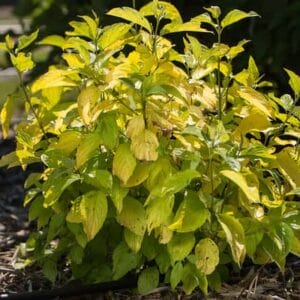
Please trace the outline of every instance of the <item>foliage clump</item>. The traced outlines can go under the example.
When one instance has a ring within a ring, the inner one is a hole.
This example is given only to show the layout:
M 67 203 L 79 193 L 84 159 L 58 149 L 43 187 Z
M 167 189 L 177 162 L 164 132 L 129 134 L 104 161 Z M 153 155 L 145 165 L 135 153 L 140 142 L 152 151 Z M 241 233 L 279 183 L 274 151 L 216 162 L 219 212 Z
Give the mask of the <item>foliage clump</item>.
M 54 282 L 62 259 L 70 266 L 74 277 L 89 282 L 118 280 L 130 272 L 139 273 L 138 288 L 142 294 L 158 286 L 160 275 L 174 288 L 181 283 L 186 293 L 191 293 L 197 286 L 206 294 L 209 288 L 217 289 L 225 278 L 230 265 L 241 267 L 247 255 L 256 265 L 274 262 L 283 270 L 288 253 L 300 254 L 300 218 L 299 203 L 294 200 L 299 193 L 300 174 L 299 145 L 299 109 L 296 105 L 300 95 L 300 77 L 287 69 L 294 95 L 277 96 L 272 93 L 269 82 L 263 81 L 253 58 L 249 58 L 248 66 L 237 74 L 231 64 L 244 50 L 246 39 L 233 46 L 222 43 L 222 32 L 229 26 L 243 19 L 258 16 L 253 12 L 248 13 L 234 9 L 222 18 L 220 8 L 214 6 L 187 22 L 183 21 L 178 11 L 171 3 L 155 0 L 138 10 L 128 7 L 111 9 L 107 14 L 124 20 L 102 28 L 97 17 L 82 16 L 80 20 L 71 22 L 72 29 L 63 36 L 48 36 L 38 43 L 62 48 L 61 64 L 51 66 L 48 71 L 28 86 L 24 86 L 22 79 L 25 72 L 32 70 L 35 65 L 27 49 L 38 36 L 38 31 L 15 42 L 8 35 L 0 48 L 8 53 L 19 74 L 20 88 L 7 98 L 1 112 L 3 136 L 7 136 L 15 99 L 21 95 L 26 101 L 26 118 L 16 127 L 17 150 L 1 158 L 0 165 L 12 167 L 20 165 L 24 168 L 33 163 L 42 163 L 43 171 L 29 175 L 25 184 L 27 194 L 23 204 L 29 205 L 29 220 L 36 220 L 38 230 L 31 235 L 27 243 L 29 254 L 28 263 L 36 261 L 42 265 L 45 275 Z M 176 52 L 171 40 L 172 33 L 184 32 L 184 53 Z M 216 42 L 209 48 L 193 36 L 193 32 L 216 35 Z

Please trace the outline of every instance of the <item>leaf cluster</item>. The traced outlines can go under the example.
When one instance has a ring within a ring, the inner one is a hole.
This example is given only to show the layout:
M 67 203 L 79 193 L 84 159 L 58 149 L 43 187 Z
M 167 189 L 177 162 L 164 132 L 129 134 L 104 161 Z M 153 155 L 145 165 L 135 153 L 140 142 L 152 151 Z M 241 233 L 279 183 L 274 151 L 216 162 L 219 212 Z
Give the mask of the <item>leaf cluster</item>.
M 217 289 L 226 276 L 231 265 L 241 267 L 247 255 L 254 263 L 263 264 L 275 262 L 282 271 L 289 252 L 300 255 L 300 217 L 299 204 L 295 199 L 299 193 L 300 166 L 299 151 L 299 108 L 296 104 L 300 95 L 300 76 L 287 69 L 294 94 L 278 97 L 273 93 L 269 82 L 263 81 L 253 58 L 249 58 L 248 66 L 237 74 L 231 64 L 244 51 L 245 39 L 234 46 L 222 43 L 222 32 L 240 20 L 258 16 L 253 12 L 246 12 L 235 9 L 222 17 L 220 7 L 205 8 L 205 12 L 186 22 L 182 20 L 179 11 L 171 3 L 155 0 L 138 10 L 128 7 L 114 8 L 107 13 L 122 21 L 101 28 L 98 16 L 83 16 L 69 24 L 71 28 L 64 36 L 48 36 L 38 43 L 61 48 L 63 63 L 51 66 L 48 71 L 28 86 L 23 85 L 23 74 L 33 69 L 35 64 L 27 47 L 37 38 L 38 32 L 20 38 L 17 42 L 7 36 L 0 49 L 8 52 L 20 78 L 20 88 L 7 98 L 0 115 L 4 137 L 7 136 L 16 97 L 22 93 L 26 103 L 26 118 L 17 127 L 17 150 L 1 158 L 0 165 L 12 167 L 20 165 L 25 169 L 30 163 L 43 163 L 43 171 L 29 175 L 25 184 L 27 191 L 24 204 L 29 206 L 29 220 L 37 222 L 38 231 L 32 234 L 27 243 L 29 254 L 28 263 L 39 262 L 48 278 L 55 282 L 57 267 L 63 258 L 71 267 L 74 277 L 89 282 L 100 282 L 120 279 L 129 272 L 139 273 L 138 287 L 139 293 L 147 293 L 159 284 L 160 275 L 175 289 L 180 283 L 188 294 L 198 287 L 206 294 L 209 288 Z M 193 32 L 214 33 L 217 39 L 211 47 L 206 46 L 193 36 Z M 184 53 L 177 52 L 172 45 L 172 35 L 175 31 L 184 33 Z

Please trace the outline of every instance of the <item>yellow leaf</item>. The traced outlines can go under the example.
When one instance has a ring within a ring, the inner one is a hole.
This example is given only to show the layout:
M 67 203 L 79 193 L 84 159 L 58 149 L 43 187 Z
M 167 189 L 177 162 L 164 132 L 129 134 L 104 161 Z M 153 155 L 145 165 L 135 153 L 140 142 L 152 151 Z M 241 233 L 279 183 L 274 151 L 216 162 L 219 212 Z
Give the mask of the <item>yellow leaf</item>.
M 132 141 L 131 148 L 136 158 L 140 160 L 153 161 L 157 160 L 158 158 L 158 149 L 159 143 L 157 138 L 155 134 L 151 131 L 147 129 L 145 129 L 140 134 L 132 136 Z
M 67 77 L 69 76 L 77 73 L 77 72 L 73 70 L 67 71 L 69 70 L 52 69 L 37 79 L 33 84 L 31 88 L 32 92 L 35 93 L 39 91 L 47 88 L 58 87 L 70 87 L 75 86 L 78 84 L 76 82 L 69 78 Z
M 81 133 L 77 131 L 73 130 L 69 130 L 64 132 L 60 135 L 58 142 L 53 146 L 54 148 L 62 151 L 66 154 L 68 155 L 76 149 L 79 144 L 81 140 Z
M 5 139 L 8 137 L 8 133 L 10 125 L 10 123 L 13 113 L 15 105 L 15 98 L 12 96 L 7 96 L 7 98 L 0 113 L 0 119 L 2 126 L 2 131 L 4 140 Z
M 150 170 L 150 165 L 147 163 L 139 163 L 136 167 L 132 175 L 124 185 L 124 187 L 132 187 L 137 186 L 143 182 L 148 178 Z

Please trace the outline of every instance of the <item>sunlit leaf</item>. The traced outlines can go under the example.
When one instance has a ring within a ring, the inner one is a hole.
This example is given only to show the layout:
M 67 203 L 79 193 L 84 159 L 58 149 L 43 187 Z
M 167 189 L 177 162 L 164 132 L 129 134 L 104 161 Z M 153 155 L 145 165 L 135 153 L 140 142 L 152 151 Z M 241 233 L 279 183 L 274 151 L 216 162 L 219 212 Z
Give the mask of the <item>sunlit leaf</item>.
M 221 22 L 221 26 L 224 28 L 241 20 L 247 18 L 252 17 L 256 17 L 260 16 L 255 12 L 253 11 L 247 12 L 249 13 L 237 9 L 233 9 L 225 16 Z
M 7 96 L 0 113 L 0 118 L 2 129 L 3 138 L 6 139 L 8 136 L 10 125 L 13 114 L 15 107 L 15 98 L 12 94 L 11 96 Z

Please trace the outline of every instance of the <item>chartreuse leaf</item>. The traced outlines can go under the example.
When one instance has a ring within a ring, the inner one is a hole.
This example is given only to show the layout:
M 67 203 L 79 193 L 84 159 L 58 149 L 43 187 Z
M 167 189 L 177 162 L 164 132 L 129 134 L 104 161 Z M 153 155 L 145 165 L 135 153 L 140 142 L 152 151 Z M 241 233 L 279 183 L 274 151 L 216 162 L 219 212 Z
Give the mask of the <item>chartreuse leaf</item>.
M 145 129 L 136 135 L 133 135 L 132 138 L 131 149 L 133 153 L 138 160 L 153 161 L 157 160 L 158 158 L 158 150 L 159 142 L 156 136 L 153 132 L 148 129 Z
M 84 165 L 95 153 L 99 147 L 101 143 L 101 139 L 100 135 L 96 132 L 95 132 L 88 134 L 82 138 L 77 149 L 76 156 L 76 166 L 78 169 Z
M 148 178 L 150 170 L 150 164 L 146 162 L 138 163 L 132 175 L 128 180 L 126 184 L 124 184 L 124 187 L 128 187 L 128 188 L 140 185 L 143 182 Z
M 156 288 L 158 286 L 159 282 L 159 272 L 157 268 L 155 267 L 149 267 L 141 272 L 138 279 L 138 292 L 141 294 L 146 294 L 150 292 Z
M 244 230 L 238 219 L 228 214 L 223 213 L 218 216 L 218 220 L 225 234 L 226 238 L 227 241 L 230 246 L 232 254 L 233 259 L 240 267 L 243 262 L 245 258 L 246 252 L 245 241 L 245 237 Z
M 33 43 L 37 38 L 38 37 L 39 29 L 29 35 L 22 35 L 18 40 L 18 49 L 19 51 L 27 47 Z
M 182 278 L 183 272 L 183 267 L 181 262 L 177 262 L 172 269 L 170 276 L 170 281 L 172 289 L 175 289 L 178 284 L 179 284 Z
M 104 27 L 103 31 L 99 39 L 98 40 L 98 44 L 102 49 L 106 49 L 111 47 L 115 44 L 114 43 L 118 42 L 123 39 L 128 35 L 128 33 L 132 27 L 132 25 L 123 23 L 116 23 L 109 26 Z
M 163 18 L 171 20 L 173 22 L 177 22 L 182 23 L 182 19 L 180 14 L 176 7 L 170 3 L 165 1 L 158 1 L 154 2 L 154 1 L 147 4 L 140 9 L 140 12 L 145 16 L 156 16 L 160 14 L 160 12 L 163 12 Z
M 138 260 L 138 256 L 131 252 L 125 242 L 121 242 L 114 250 L 113 255 L 113 280 L 117 280 L 121 278 L 128 273 L 128 272 L 137 267 Z
M 163 35 L 171 33 L 182 32 L 188 32 L 186 31 L 195 32 L 209 32 L 207 29 L 201 28 L 199 23 L 197 22 L 191 21 L 183 23 L 173 22 L 172 22 L 164 26 L 161 31 L 160 34 Z
M 82 223 L 84 231 L 86 234 L 89 241 L 93 239 L 102 227 L 107 215 L 107 200 L 105 194 L 100 191 L 91 191 L 80 197 L 79 204 L 76 201 L 73 205 L 68 215 L 67 214 L 67 219 L 69 222 Z
M 237 9 L 233 9 L 235 10 L 232 10 L 225 16 L 221 22 L 222 29 L 228 26 L 246 18 L 253 17 L 257 17 L 259 16 L 256 12 L 252 11 L 248 12 L 248 13 Z
M 94 86 L 90 86 L 82 89 L 77 99 L 78 109 L 79 114 L 86 125 L 88 125 L 92 122 L 97 118 L 97 114 L 95 117 L 96 112 L 94 111 L 97 104 L 98 104 L 100 96 L 100 92 L 98 88 Z M 101 112 L 98 112 L 98 116 L 99 114 Z
M 41 45 L 47 45 L 54 46 L 58 47 L 63 48 L 64 42 L 65 44 L 65 38 L 61 36 L 57 35 L 49 35 L 42 39 L 39 43 Z
M 248 199 L 250 201 L 254 203 L 258 203 L 260 198 L 259 195 L 258 187 L 256 186 L 249 186 L 243 174 L 235 171 L 229 170 L 224 170 L 220 172 L 220 174 L 226 177 L 230 180 L 234 182 L 243 192 Z
M 97 131 L 102 140 L 102 144 L 111 150 L 118 146 L 119 140 L 119 129 L 116 120 L 116 115 L 113 113 L 102 113 L 99 117 L 98 125 L 97 127 Z
M 207 275 L 213 273 L 216 267 L 219 263 L 219 249 L 215 242 L 209 238 L 206 238 L 199 241 L 196 246 L 195 249 L 196 267 L 202 272 Z
M 276 154 L 277 158 L 277 163 L 278 161 L 280 171 L 284 174 L 292 187 L 295 188 L 300 186 L 300 162 L 294 159 L 293 158 L 291 154 L 292 151 L 287 148 L 283 149 L 283 150 Z
M 0 42 L 0 50 L 3 51 L 7 52 L 8 50 L 6 44 L 4 42 Z
M 167 195 L 164 197 L 160 197 L 151 199 L 146 209 L 147 223 L 147 229 L 149 233 L 154 229 L 162 225 L 167 223 L 168 220 L 172 213 L 172 211 L 174 204 L 174 195 Z
M 78 146 L 80 143 L 82 137 L 80 132 L 73 130 L 67 130 L 69 131 L 62 132 L 57 143 L 53 146 L 54 149 L 61 150 L 64 154 L 68 155 L 72 153 Z
M 298 75 L 294 72 L 290 70 L 285 68 L 284 70 L 286 71 L 289 77 L 289 84 L 292 89 L 297 97 L 298 96 L 300 95 L 300 76 Z
M 16 55 L 17 56 L 10 54 L 11 60 L 14 66 L 18 71 L 22 73 L 30 70 L 34 68 L 35 64 L 32 59 L 32 55 L 30 54 L 26 54 L 22 52 L 21 52 Z
M 143 236 L 145 232 L 146 226 L 146 216 L 144 208 L 141 202 L 131 197 L 127 196 L 124 200 L 123 207 L 122 211 L 118 214 L 116 218 L 119 224 L 123 225 L 124 226 L 134 233 L 140 236 Z
M 139 25 L 151 33 L 152 31 L 152 27 L 150 23 L 148 21 L 143 15 L 142 13 L 132 8 L 128 7 L 124 7 L 120 8 L 114 8 L 107 13 L 109 15 L 121 18 L 128 21 Z
M 177 211 L 172 224 L 168 226 L 169 229 L 174 230 L 178 232 L 192 232 L 196 230 L 202 226 L 205 222 L 209 215 L 207 210 L 197 194 L 193 192 L 189 191 L 185 198 L 181 203 Z
M 113 162 L 113 174 L 117 176 L 123 183 L 126 183 L 128 180 L 132 175 L 135 169 L 137 163 L 135 158 L 130 149 L 130 148 L 129 144 L 120 144 L 118 148 L 114 157 Z
M 96 40 L 98 36 L 98 32 L 99 20 L 96 16 L 96 18 L 92 18 L 88 16 L 81 16 L 82 19 L 88 24 L 90 35 L 93 40 Z
M 167 248 L 171 259 L 172 264 L 173 264 L 178 261 L 180 261 L 187 257 L 192 250 L 194 246 L 195 242 L 195 238 L 193 233 L 175 233 L 172 238 L 171 241 L 167 244 Z
M 136 253 L 140 250 L 143 240 L 143 236 L 138 235 L 134 233 L 126 228 L 124 230 L 124 239 L 129 248 L 135 253 Z
M 126 129 L 126 133 L 129 138 L 131 138 L 142 133 L 145 129 L 145 123 L 144 119 L 142 115 L 139 115 L 134 117 L 128 122 L 128 124 Z
M 216 6 L 212 6 L 204 9 L 209 12 L 214 19 L 218 19 L 219 18 L 221 14 L 221 10 L 220 7 Z
M 10 125 L 11 119 L 12 118 L 15 106 L 15 98 L 13 95 L 9 95 L 6 99 L 1 110 L 0 115 L 0 122 L 1 120 L 3 138 L 6 139 L 8 136 L 9 129 Z

